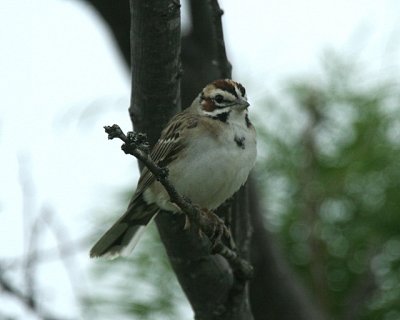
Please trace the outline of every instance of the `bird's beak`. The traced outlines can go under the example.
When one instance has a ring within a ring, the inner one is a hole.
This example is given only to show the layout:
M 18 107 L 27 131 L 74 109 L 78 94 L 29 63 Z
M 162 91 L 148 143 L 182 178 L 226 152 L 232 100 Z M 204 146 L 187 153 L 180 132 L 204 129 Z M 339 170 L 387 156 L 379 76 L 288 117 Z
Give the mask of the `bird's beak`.
M 243 111 L 249 107 L 250 105 L 246 100 L 242 99 L 238 99 L 236 102 L 235 107 L 238 111 Z

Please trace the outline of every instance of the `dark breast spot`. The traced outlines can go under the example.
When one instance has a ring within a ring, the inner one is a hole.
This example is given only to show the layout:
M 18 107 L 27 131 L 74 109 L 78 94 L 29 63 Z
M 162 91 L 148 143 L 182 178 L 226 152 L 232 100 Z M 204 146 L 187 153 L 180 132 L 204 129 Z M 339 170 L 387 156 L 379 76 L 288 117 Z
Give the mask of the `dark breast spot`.
M 245 149 L 245 137 L 243 136 L 241 137 L 235 136 L 234 141 L 236 142 L 237 146 L 243 149 Z

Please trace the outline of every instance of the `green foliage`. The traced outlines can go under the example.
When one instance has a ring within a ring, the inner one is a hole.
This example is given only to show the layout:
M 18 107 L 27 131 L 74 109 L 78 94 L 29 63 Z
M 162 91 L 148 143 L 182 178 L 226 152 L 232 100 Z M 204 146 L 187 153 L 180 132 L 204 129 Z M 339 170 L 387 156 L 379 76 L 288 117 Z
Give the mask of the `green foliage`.
M 400 319 L 400 107 L 400 90 L 389 84 L 368 84 L 364 77 L 339 60 L 331 57 L 327 62 L 323 78 L 292 83 L 286 92 L 288 99 L 266 101 L 267 117 L 273 120 L 271 125 L 259 126 L 259 134 L 264 142 L 261 148 L 265 154 L 260 164 L 268 214 L 267 219 L 270 228 L 280 236 L 291 262 L 308 284 L 325 310 L 336 319 Z

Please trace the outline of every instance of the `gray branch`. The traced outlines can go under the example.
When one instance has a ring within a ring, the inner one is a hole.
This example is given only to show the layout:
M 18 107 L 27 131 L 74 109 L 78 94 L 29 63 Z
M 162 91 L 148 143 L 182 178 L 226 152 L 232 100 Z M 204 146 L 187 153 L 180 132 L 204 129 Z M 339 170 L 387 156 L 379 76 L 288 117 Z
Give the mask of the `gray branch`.
M 151 158 L 149 152 L 149 145 L 145 135 L 140 133 L 129 132 L 126 136 L 119 126 L 114 124 L 113 126 L 106 126 L 104 127 L 109 139 L 118 138 L 124 142 L 121 148 L 126 153 L 134 156 L 141 161 L 163 186 L 167 192 L 171 201 L 175 204 L 187 215 L 188 221 L 184 225 L 197 231 L 198 237 L 207 236 L 210 241 L 210 251 L 214 254 L 219 254 L 225 258 L 229 263 L 236 276 L 241 280 L 247 280 L 251 278 L 253 271 L 252 266 L 244 260 L 240 258 L 236 252 L 226 246 L 222 241 L 224 238 L 230 243 L 231 237 L 229 229 L 225 226 L 224 221 L 219 218 L 214 212 L 202 210 L 190 201 L 179 194 L 168 178 L 168 172 L 167 168 L 158 166 Z

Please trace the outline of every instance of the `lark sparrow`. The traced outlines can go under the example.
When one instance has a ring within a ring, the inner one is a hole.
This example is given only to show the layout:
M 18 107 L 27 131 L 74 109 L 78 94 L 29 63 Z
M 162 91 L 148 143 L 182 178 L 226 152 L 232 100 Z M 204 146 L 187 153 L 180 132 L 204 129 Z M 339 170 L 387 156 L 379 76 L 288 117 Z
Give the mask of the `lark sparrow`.
M 170 181 L 181 195 L 189 199 L 201 208 L 211 210 L 215 209 L 234 194 L 246 181 L 250 171 L 254 165 L 256 157 L 256 135 L 255 130 L 248 117 L 248 104 L 244 86 L 229 79 L 217 80 L 206 86 L 195 99 L 190 107 L 173 117 L 162 132 L 160 138 L 151 152 L 151 158 L 160 166 L 168 168 L 168 177 Z M 151 222 L 160 209 L 179 213 L 179 208 L 171 202 L 167 193 L 163 187 L 148 170 L 144 167 L 139 180 L 137 189 L 130 202 L 126 211 L 122 216 L 100 239 L 89 252 L 91 257 L 105 256 L 111 258 L 130 253 L 136 244 L 146 225 Z

